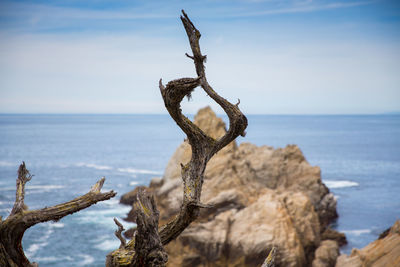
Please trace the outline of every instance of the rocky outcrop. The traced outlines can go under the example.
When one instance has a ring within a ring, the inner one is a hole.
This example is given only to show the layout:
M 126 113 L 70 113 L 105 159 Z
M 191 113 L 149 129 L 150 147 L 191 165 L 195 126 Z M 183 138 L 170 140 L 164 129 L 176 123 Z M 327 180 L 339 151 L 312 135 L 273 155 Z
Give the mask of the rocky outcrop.
M 336 260 L 339 255 L 339 246 L 337 242 L 333 240 L 323 240 L 317 250 L 315 252 L 315 257 L 312 263 L 312 267 L 334 267 L 336 262 Z
M 321 173 L 319 167 L 310 166 L 299 148 L 295 145 L 277 149 L 267 146 L 258 146 L 248 143 L 237 144 L 233 142 L 212 157 L 207 165 L 202 194 L 202 203 L 213 204 L 212 208 L 203 210 L 198 220 L 190 225 L 176 240 L 167 246 L 170 266 L 254 266 L 261 265 L 272 246 L 276 247 L 276 266 L 311 266 L 315 257 L 315 250 L 319 251 L 318 266 L 334 266 L 334 257 L 337 246 L 336 242 L 327 240 L 322 242 L 322 234 L 333 219 L 337 217 L 335 198 L 321 181 Z M 180 164 L 186 164 L 190 159 L 191 153 L 190 146 L 185 142 L 178 147 L 168 164 L 162 179 L 152 182 L 150 187 L 155 194 L 160 212 L 160 221 L 165 222 L 178 213 L 182 199 L 182 184 Z M 222 136 L 226 132 L 224 122 L 209 108 L 203 108 L 195 117 L 194 123 L 214 138 Z M 326 262 L 330 265 L 320 265 Z
M 350 255 L 342 255 L 338 257 L 336 265 L 338 267 L 373 267 L 396 266 L 400 266 L 400 220 L 398 220 L 382 237 L 375 241 L 371 243 L 362 249 L 353 249 Z

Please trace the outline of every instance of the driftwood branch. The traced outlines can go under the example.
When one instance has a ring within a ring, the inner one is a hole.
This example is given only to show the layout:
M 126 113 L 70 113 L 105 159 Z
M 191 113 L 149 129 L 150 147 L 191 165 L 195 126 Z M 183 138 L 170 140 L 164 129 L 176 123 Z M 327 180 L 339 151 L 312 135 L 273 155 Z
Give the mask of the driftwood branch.
M 210 208 L 210 205 L 204 204 L 200 201 L 205 169 L 208 162 L 212 156 L 240 135 L 244 136 L 247 125 L 247 119 L 239 109 L 238 104 L 234 105 L 216 93 L 207 81 L 204 63 L 207 57 L 201 54 L 199 40 L 201 35 L 183 9 L 181 19 L 187 34 L 193 55 L 186 54 L 186 56 L 194 61 L 197 77 L 193 78 L 182 78 L 170 81 L 164 86 L 160 78 L 159 87 L 166 108 L 173 119 L 186 135 L 192 150 L 191 161 L 185 165 L 181 164 L 184 188 L 183 193 L 183 200 L 179 214 L 171 221 L 161 227 L 158 233 L 158 214 L 153 197 L 146 196 L 144 192 L 139 193 L 135 209 L 138 213 L 137 222 L 137 231 L 135 237 L 123 248 L 110 253 L 107 257 L 106 266 L 165 266 L 166 257 L 161 245 L 165 245 L 179 236 L 186 227 L 198 217 L 201 208 Z M 226 134 L 217 140 L 207 135 L 189 119 L 182 114 L 181 102 L 185 96 L 190 97 L 194 89 L 199 86 L 217 103 L 223 108 L 229 119 L 229 128 Z
M 193 60 L 198 78 L 184 78 L 170 81 L 165 87 L 160 79 L 159 86 L 164 102 L 166 108 L 179 127 L 185 132 L 192 150 L 192 156 L 190 162 L 182 167 L 182 177 L 184 184 L 183 201 L 180 212 L 172 221 L 161 227 L 160 236 L 164 246 L 174 239 L 193 221 L 198 217 L 200 208 L 206 205 L 200 203 L 201 192 L 206 165 L 213 155 L 231 142 L 240 135 L 244 136 L 247 125 L 247 119 L 238 108 L 238 106 L 231 103 L 216 93 L 207 81 L 204 63 L 206 56 L 202 55 L 200 48 L 199 41 L 201 35 L 189 18 L 183 9 L 181 19 L 189 40 L 193 56 L 186 55 Z M 181 109 L 180 104 L 184 96 L 190 94 L 198 85 L 216 102 L 221 106 L 228 116 L 229 120 L 229 128 L 226 134 L 218 140 L 216 140 L 206 134 L 183 114 Z
M 125 248 L 126 246 L 126 239 L 122 236 L 122 232 L 125 230 L 122 224 L 115 218 L 114 217 L 114 221 L 117 226 L 118 226 L 118 230 L 115 231 L 115 236 L 120 240 L 121 244 L 120 243 L 120 248 Z
M 89 192 L 68 202 L 38 210 L 29 210 L 24 203 L 25 189 L 25 185 L 32 177 L 23 162 L 20 166 L 18 171 L 16 199 L 14 206 L 10 214 L 5 220 L 0 222 L 0 266 L 38 266 L 34 263 L 30 263 L 23 251 L 21 243 L 24 232 L 30 227 L 38 223 L 49 221 L 57 221 L 63 217 L 86 208 L 100 201 L 106 200 L 113 197 L 117 194 L 112 191 L 104 193 L 100 192 L 105 179 L 104 177 L 95 184 Z
M 24 202 L 25 194 L 25 184 L 29 181 L 31 180 L 32 176 L 26 168 L 25 163 L 24 161 L 19 167 L 16 188 L 16 200 L 14 204 L 13 208 L 10 214 L 10 216 L 20 212 L 24 210 L 28 209 Z

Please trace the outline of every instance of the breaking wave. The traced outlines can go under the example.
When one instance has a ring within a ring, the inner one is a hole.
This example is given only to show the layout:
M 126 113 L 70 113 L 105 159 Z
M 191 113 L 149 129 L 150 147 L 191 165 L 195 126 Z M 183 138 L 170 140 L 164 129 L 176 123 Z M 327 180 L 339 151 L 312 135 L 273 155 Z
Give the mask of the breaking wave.
M 26 185 L 25 188 L 27 190 L 37 191 L 42 192 L 47 192 L 56 189 L 60 189 L 66 187 L 62 185 Z M 8 187 L 0 188 L 0 191 L 15 191 L 16 189 L 15 185 L 14 187 Z
M 116 238 L 109 240 L 109 239 L 101 241 L 94 246 L 97 249 L 104 251 L 111 251 L 117 249 L 118 249 L 119 245 L 120 245 L 120 241 L 117 239 Z
M 16 166 L 18 165 L 7 161 L 0 161 L 0 167 L 5 167 Z
M 324 184 L 329 188 L 341 188 L 352 187 L 356 187 L 360 185 L 357 182 L 344 180 L 323 180 Z
M 84 210 L 76 214 L 75 218 L 79 224 L 93 224 L 98 225 L 107 229 L 111 229 L 115 230 L 116 226 L 113 220 L 114 217 L 118 218 L 121 221 L 131 209 L 132 207 L 113 202 L 107 204 L 103 204 L 102 209 Z M 135 225 L 135 224 L 127 222 L 122 223 L 126 229 Z
M 73 259 L 73 258 L 69 256 L 61 257 L 57 257 L 52 256 L 48 257 L 36 257 L 33 259 L 37 262 L 51 262 L 68 261 L 72 261 Z
M 78 256 L 83 258 L 83 260 L 78 264 L 81 266 L 89 265 L 93 263 L 94 261 L 94 257 L 93 257 L 89 255 L 83 254 L 81 254 Z
M 122 172 L 136 174 L 149 174 L 158 175 L 162 174 L 161 172 L 157 171 L 148 170 L 142 169 L 126 168 L 120 168 L 116 169 L 120 172 Z
M 340 231 L 343 232 L 347 235 L 359 236 L 364 234 L 368 234 L 372 232 L 371 231 L 370 229 L 359 229 L 357 230 L 344 230 Z
M 88 163 L 84 163 L 80 162 L 81 163 L 77 163 L 76 166 L 80 167 L 84 167 L 91 168 L 99 170 L 109 170 L 113 169 L 112 167 L 104 165 L 100 165 Z

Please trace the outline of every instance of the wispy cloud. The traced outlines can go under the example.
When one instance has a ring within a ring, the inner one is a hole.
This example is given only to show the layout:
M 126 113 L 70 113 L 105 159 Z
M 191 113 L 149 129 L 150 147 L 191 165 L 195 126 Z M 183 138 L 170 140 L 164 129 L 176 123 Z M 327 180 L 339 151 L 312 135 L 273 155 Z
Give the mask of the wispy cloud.
M 0 2 L 0 28 L 7 29 L 18 28 L 28 30 L 46 30 L 50 29 L 75 30 L 80 27 L 85 28 L 94 28 L 121 21 L 125 23 L 140 20 L 144 20 L 151 21 L 151 24 L 156 24 L 158 20 L 169 19 L 174 22 L 181 8 L 189 8 L 194 16 L 200 18 L 216 18 L 220 19 L 229 18 L 259 17 L 271 15 L 306 13 L 316 12 L 324 10 L 349 8 L 366 5 L 373 3 L 375 1 L 348 1 L 344 2 L 324 1 L 300 1 L 296 0 L 284 1 L 261 1 L 248 0 L 244 1 L 208 1 L 206 6 L 202 1 L 194 1 L 189 4 L 184 1 L 175 1 L 167 5 L 162 1 L 150 2 L 152 3 L 134 1 L 132 5 L 116 6 L 109 8 L 100 8 L 95 5 L 91 8 L 65 5 L 59 6 L 51 2 L 44 4 L 12 2 Z M 119 24 L 114 28 L 118 28 Z
M 284 6 L 278 5 L 267 7 L 262 10 L 252 12 L 234 13 L 224 15 L 230 17 L 249 17 L 262 16 L 283 14 L 306 13 L 320 11 L 324 10 L 337 9 L 348 8 L 366 5 L 371 4 L 376 1 L 345 2 L 333 2 L 323 3 L 311 1 L 300 1 L 300 3 L 297 1 L 288 1 Z
M 88 9 L 56 6 L 50 5 L 26 3 L 10 3 L 1 4 L 2 8 L 0 10 L 0 16 L 5 17 L 22 17 L 41 16 L 42 18 L 77 19 L 109 20 L 117 19 L 126 20 L 147 19 L 170 18 L 174 17 L 170 14 L 162 13 L 155 11 L 145 11 L 141 8 L 130 8 L 122 10 L 108 10 Z

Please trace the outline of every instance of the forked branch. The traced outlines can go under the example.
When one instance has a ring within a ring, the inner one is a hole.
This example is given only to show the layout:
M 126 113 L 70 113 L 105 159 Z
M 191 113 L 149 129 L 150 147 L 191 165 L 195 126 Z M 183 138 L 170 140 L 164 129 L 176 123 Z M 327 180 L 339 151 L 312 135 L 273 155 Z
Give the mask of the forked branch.
M 49 221 L 56 221 L 67 215 L 71 214 L 86 208 L 100 201 L 106 200 L 113 197 L 117 194 L 112 191 L 101 193 L 100 191 L 105 180 L 104 177 L 97 182 L 88 193 L 72 200 L 58 205 L 37 210 L 29 210 L 24 203 L 25 189 L 25 185 L 32 177 L 23 162 L 20 166 L 18 171 L 16 199 L 14 206 L 9 216 L 5 220 L 0 222 L 0 266 L 38 266 L 34 263 L 30 263 L 23 251 L 21 243 L 25 231 L 30 227 L 38 223 Z
M 247 118 L 243 115 L 238 106 L 231 103 L 216 93 L 207 81 L 204 64 L 206 57 L 201 54 L 199 40 L 201 35 L 183 10 L 181 20 L 188 36 L 193 56 L 185 55 L 194 61 L 197 77 L 193 78 L 182 78 L 171 81 L 164 86 L 160 78 L 159 85 L 160 90 L 166 109 L 177 124 L 187 136 L 192 152 L 191 161 L 185 165 L 181 164 L 184 188 L 183 193 L 183 200 L 179 214 L 172 220 L 161 227 L 158 233 L 154 231 L 158 226 L 158 212 L 153 198 L 148 196 L 143 192 L 138 193 L 138 200 L 134 207 L 138 214 L 137 221 L 137 232 L 133 239 L 129 241 L 125 248 L 121 248 L 110 253 L 107 257 L 106 266 L 163 266 L 165 262 L 164 252 L 158 244 L 158 240 L 164 246 L 180 235 L 183 230 L 199 216 L 200 208 L 208 208 L 210 205 L 200 203 L 205 167 L 212 156 L 240 135 L 244 136 L 247 125 Z M 221 106 L 228 116 L 230 122 L 228 132 L 221 138 L 216 140 L 206 134 L 189 119 L 182 114 L 181 102 L 186 95 L 189 99 L 193 90 L 199 85 L 213 100 Z M 148 250 L 148 243 L 153 249 Z M 149 250 L 154 251 L 149 254 Z
M 206 57 L 201 52 L 199 42 L 201 34 L 184 11 L 182 9 L 182 14 L 181 19 L 189 40 L 193 56 L 186 55 L 193 60 L 198 78 L 183 78 L 171 81 L 164 87 L 161 80 L 159 86 L 166 108 L 179 127 L 186 133 L 192 150 L 192 156 L 190 162 L 186 165 L 182 166 L 182 177 L 184 185 L 183 202 L 179 213 L 173 220 L 162 227 L 160 231 L 160 236 L 164 246 L 174 239 L 193 221 L 198 217 L 199 209 L 205 205 L 200 203 L 201 192 L 206 165 L 213 155 L 231 142 L 240 135 L 244 136 L 247 125 L 247 119 L 240 110 L 238 106 L 231 103 L 227 100 L 216 93 L 207 81 L 204 64 Z M 226 134 L 218 140 L 215 140 L 206 134 L 191 121 L 187 117 L 182 114 L 180 104 L 184 96 L 190 94 L 198 85 L 217 103 L 221 106 L 226 113 L 229 119 L 229 128 Z

